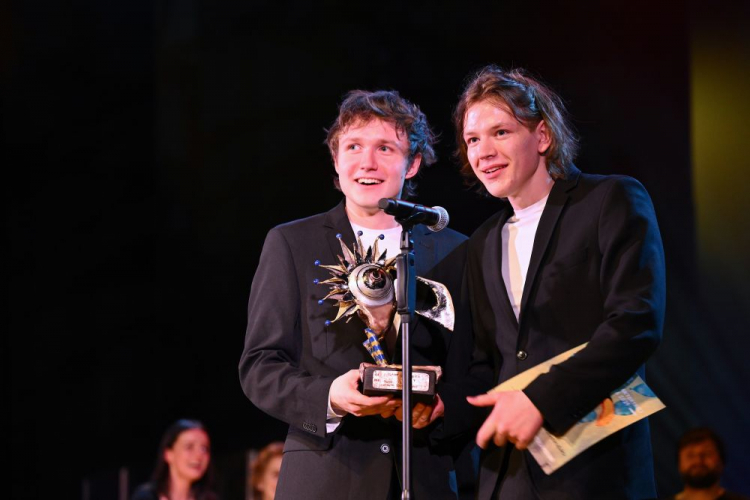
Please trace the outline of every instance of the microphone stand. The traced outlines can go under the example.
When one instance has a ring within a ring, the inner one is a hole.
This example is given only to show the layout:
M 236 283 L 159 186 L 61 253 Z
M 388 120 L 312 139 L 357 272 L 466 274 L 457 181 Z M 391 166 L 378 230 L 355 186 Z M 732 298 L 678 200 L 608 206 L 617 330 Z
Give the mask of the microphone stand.
M 396 261 L 398 282 L 396 288 L 397 311 L 401 321 L 402 383 L 402 410 L 403 414 L 402 425 L 402 500 L 411 500 L 412 485 L 411 462 L 412 436 L 412 368 L 410 357 L 410 334 L 409 329 L 416 305 L 416 279 L 415 260 L 411 235 L 414 226 L 419 222 L 420 216 L 416 215 L 405 219 L 395 218 L 402 226 L 400 242 L 400 253 Z

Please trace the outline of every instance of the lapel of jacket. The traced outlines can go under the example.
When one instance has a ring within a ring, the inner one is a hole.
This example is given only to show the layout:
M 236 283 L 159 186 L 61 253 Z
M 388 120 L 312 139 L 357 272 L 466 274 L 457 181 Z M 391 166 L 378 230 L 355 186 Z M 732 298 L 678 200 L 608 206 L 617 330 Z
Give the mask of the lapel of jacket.
M 355 240 L 355 236 L 345 210 L 345 204 L 343 200 L 335 207 L 326 213 L 323 224 L 325 229 L 325 237 L 331 251 L 331 258 L 325 260 L 321 259 L 321 261 L 327 264 L 334 264 L 338 263 L 337 256 L 342 255 L 342 248 L 336 235 L 341 233 L 343 242 L 351 249 Z
M 560 216 L 569 198 L 568 192 L 576 186 L 581 172 L 575 166 L 571 165 L 571 170 L 567 178 L 556 181 L 551 190 L 546 204 L 538 225 L 523 291 L 520 313 L 520 323 L 523 323 L 524 316 L 538 271 Z
M 495 225 L 488 234 L 488 241 L 487 250 L 484 256 L 482 264 L 486 268 L 482 271 L 485 276 L 490 297 L 498 297 L 504 317 L 508 319 L 516 332 L 518 328 L 518 324 L 510 300 L 502 273 L 502 258 L 503 254 L 502 235 L 502 228 L 513 213 L 512 207 L 509 203 L 505 202 L 504 207 L 500 212 Z
M 435 264 L 435 252 L 434 239 L 431 232 L 424 225 L 417 225 L 412 232 L 412 239 L 414 243 L 415 263 L 415 269 L 418 276 L 424 276 Z

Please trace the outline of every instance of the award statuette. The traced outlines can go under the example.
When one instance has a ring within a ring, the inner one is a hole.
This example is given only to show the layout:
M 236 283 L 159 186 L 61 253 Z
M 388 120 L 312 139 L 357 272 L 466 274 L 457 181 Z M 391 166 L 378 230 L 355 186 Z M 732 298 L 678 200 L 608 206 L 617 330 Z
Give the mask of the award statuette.
M 329 299 L 335 300 L 338 310 L 336 317 L 325 323 L 330 324 L 345 318 L 347 323 L 355 313 L 366 325 L 364 346 L 373 359 L 374 364 L 362 363 L 360 367 L 360 377 L 363 395 L 377 395 L 401 393 L 402 385 L 401 365 L 390 365 L 381 345 L 392 326 L 396 308 L 394 289 L 396 274 L 395 257 L 387 260 L 386 251 L 379 255 L 378 238 L 366 250 L 363 245 L 360 232 L 351 250 L 342 242 L 341 235 L 337 235 L 343 254 L 338 256 L 339 264 L 325 265 L 316 260 L 316 265 L 328 270 L 332 277 L 317 283 L 330 286 L 329 292 L 319 303 Z M 415 313 L 437 322 L 452 332 L 455 322 L 455 312 L 449 291 L 443 284 L 417 276 L 417 285 L 428 298 L 428 307 Z M 412 392 L 416 400 L 432 400 L 435 394 L 435 387 L 442 373 L 441 368 L 436 366 L 414 366 L 412 373 Z

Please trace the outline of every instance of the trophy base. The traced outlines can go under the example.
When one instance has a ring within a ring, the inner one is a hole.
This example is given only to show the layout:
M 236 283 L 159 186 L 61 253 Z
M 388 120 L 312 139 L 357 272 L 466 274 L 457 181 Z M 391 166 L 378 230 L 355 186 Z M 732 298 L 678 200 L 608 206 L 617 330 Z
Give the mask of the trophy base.
M 363 363 L 360 367 L 361 391 L 365 396 L 401 395 L 403 384 L 402 370 L 400 366 L 380 366 Z M 432 402 L 436 393 L 436 385 L 442 370 L 438 367 L 412 367 L 412 397 L 414 401 Z

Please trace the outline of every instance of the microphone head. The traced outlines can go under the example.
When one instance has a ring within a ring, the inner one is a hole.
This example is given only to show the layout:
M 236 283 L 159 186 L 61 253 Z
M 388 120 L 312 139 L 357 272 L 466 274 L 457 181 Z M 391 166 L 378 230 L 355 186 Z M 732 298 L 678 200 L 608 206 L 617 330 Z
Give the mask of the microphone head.
M 388 198 L 381 198 L 378 203 L 379 208 L 384 210 L 391 207 L 391 205 L 395 204 L 395 200 Z
M 439 220 L 433 225 L 427 226 L 429 230 L 434 232 L 438 232 L 448 226 L 449 220 L 449 215 L 446 209 L 442 207 L 438 206 L 433 206 L 433 210 L 437 211 L 439 215 Z

